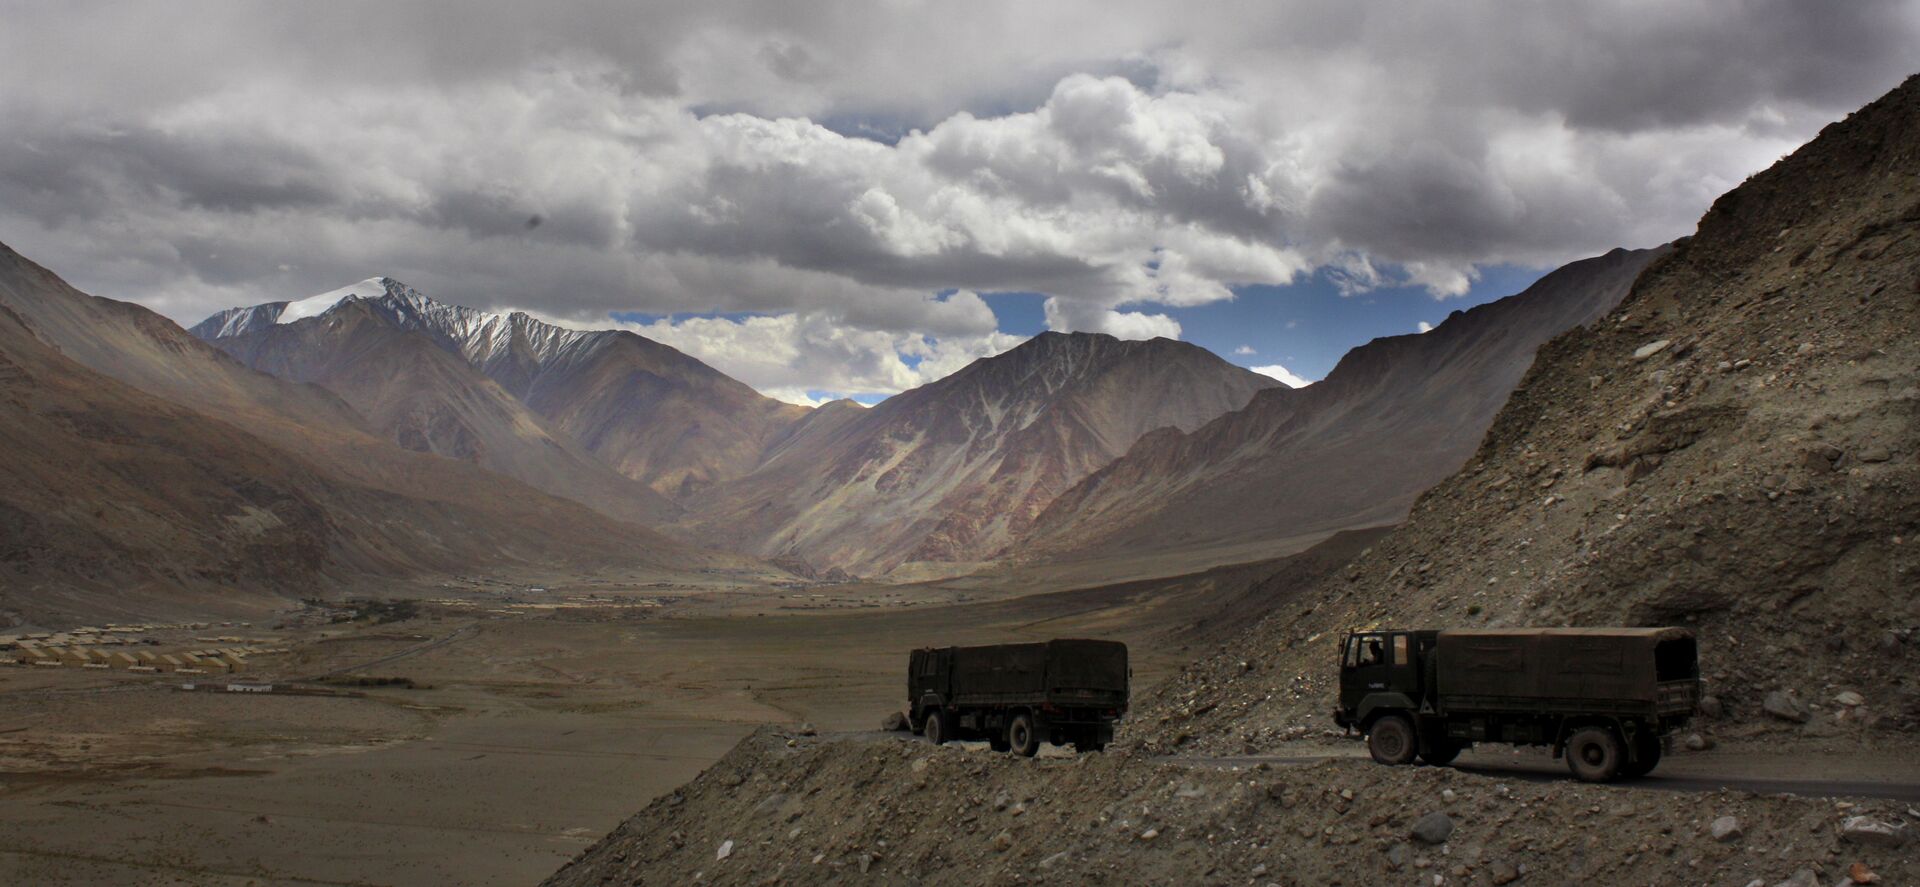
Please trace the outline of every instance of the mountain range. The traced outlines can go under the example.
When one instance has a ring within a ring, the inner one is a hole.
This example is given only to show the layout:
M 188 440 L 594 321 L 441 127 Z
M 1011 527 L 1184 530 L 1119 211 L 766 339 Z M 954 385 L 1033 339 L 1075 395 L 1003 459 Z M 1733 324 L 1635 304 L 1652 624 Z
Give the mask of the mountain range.
M 0 501 L 12 529 L 0 560 L 36 609 L 64 593 L 203 598 L 241 587 L 275 594 L 493 567 L 569 567 L 680 571 L 721 568 L 810 577 L 881 576 L 901 580 L 966 573 L 992 563 L 1097 559 L 1119 552 L 1202 551 L 1215 563 L 1259 557 L 1285 537 L 1395 522 L 1417 494 L 1464 461 L 1543 341 L 1607 312 L 1660 250 L 1618 251 L 1556 270 L 1525 293 L 1454 315 L 1427 334 L 1380 339 L 1352 351 L 1323 382 L 1296 390 L 1180 341 L 1050 332 L 870 408 L 842 400 L 811 408 L 775 401 L 685 353 L 625 330 L 584 330 L 438 301 L 385 276 L 317 296 L 225 310 L 186 330 L 136 305 L 88 296 L 8 249 L 0 266 L 14 453 L 14 483 Z M 100 481 L 104 469 L 146 492 Z
M 178 612 L 183 601 L 261 605 L 273 595 L 357 585 L 372 577 L 447 575 L 478 569 L 622 568 L 673 573 L 720 567 L 753 569 L 752 562 L 675 542 L 646 527 L 620 521 L 463 461 L 404 449 L 374 430 L 352 406 L 329 390 L 249 369 L 146 308 L 84 294 L 10 249 L 0 245 L 0 302 L 6 331 L 0 342 L 0 389 L 5 391 L 8 481 L 0 493 L 7 530 L 0 540 L 7 609 L 29 613 Z

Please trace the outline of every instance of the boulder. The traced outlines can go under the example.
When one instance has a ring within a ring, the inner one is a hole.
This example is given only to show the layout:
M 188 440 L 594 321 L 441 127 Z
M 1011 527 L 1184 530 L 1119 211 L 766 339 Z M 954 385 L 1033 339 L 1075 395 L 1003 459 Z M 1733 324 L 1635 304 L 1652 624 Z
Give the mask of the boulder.
M 1444 843 L 1456 827 L 1450 817 L 1443 813 L 1435 811 L 1424 816 L 1414 822 L 1410 833 L 1412 838 L 1425 844 L 1436 845 Z
M 1713 748 L 1715 744 L 1712 739 L 1696 732 L 1687 735 L 1683 743 L 1685 748 L 1690 751 L 1705 751 Z
M 886 732 L 896 732 L 907 731 L 910 726 L 907 717 L 901 713 L 896 711 L 888 714 L 883 720 L 881 729 Z
M 1728 842 L 1739 839 L 1743 834 L 1743 830 L 1739 821 L 1736 817 L 1728 815 L 1716 818 L 1710 825 L 1710 832 L 1715 841 Z
M 1783 690 L 1777 690 L 1767 694 L 1763 701 L 1762 708 L 1769 715 L 1781 720 L 1804 724 L 1810 719 L 1811 713 L 1805 704 L 1793 693 Z
M 1907 836 L 1905 828 L 1887 823 L 1864 816 L 1853 816 L 1844 821 L 1841 827 L 1841 837 L 1845 840 L 1857 844 L 1888 847 L 1898 847 L 1904 844 Z
M 1705 695 L 1698 701 L 1698 713 L 1704 717 L 1718 719 L 1724 712 L 1724 706 L 1717 696 Z

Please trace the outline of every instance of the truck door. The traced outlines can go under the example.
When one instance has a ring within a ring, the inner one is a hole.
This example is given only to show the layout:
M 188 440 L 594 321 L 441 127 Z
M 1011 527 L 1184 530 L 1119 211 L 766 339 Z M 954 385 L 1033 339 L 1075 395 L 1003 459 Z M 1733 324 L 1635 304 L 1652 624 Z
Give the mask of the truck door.
M 1389 671 L 1387 637 L 1380 633 L 1350 634 L 1342 664 L 1341 687 L 1341 707 L 1348 712 L 1355 711 L 1363 698 L 1369 693 L 1385 691 L 1389 686 Z

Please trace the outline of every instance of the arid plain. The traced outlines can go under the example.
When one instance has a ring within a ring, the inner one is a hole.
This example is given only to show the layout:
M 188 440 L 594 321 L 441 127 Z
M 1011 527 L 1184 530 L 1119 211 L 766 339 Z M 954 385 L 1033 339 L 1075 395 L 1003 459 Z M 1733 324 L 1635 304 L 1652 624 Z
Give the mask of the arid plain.
M 1137 685 L 1153 684 L 1235 621 L 1236 606 L 1264 607 L 1253 585 L 1274 572 L 1272 560 L 1169 579 L 1101 581 L 1151 569 L 1143 563 L 1112 562 L 911 585 L 830 584 L 778 587 L 720 579 L 707 586 L 623 582 L 619 577 L 473 579 L 456 588 L 394 589 L 398 598 L 419 601 L 412 616 L 373 612 L 346 622 L 350 608 L 313 608 L 240 627 L 206 628 L 286 653 L 255 656 L 244 673 L 216 678 L 364 694 L 338 697 L 181 691 L 188 677 L 68 668 L 0 667 L 0 880 L 8 883 L 297 884 L 521 884 L 537 882 L 650 800 L 688 781 L 759 724 L 814 725 L 823 732 L 872 729 L 900 706 L 902 662 L 914 646 L 1083 635 L 1118 637 L 1132 643 Z M 1322 553 L 1351 552 L 1375 534 L 1336 538 Z M 360 686 L 362 678 L 406 679 L 414 685 Z M 1294 551 L 1320 540 L 1309 536 L 1287 544 Z

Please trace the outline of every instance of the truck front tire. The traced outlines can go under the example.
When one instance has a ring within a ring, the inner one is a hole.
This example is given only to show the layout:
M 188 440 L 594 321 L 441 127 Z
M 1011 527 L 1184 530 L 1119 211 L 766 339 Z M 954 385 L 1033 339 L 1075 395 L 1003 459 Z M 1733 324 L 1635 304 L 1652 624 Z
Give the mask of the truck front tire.
M 944 743 L 949 739 L 947 720 L 946 716 L 939 710 L 929 710 L 925 716 L 923 728 L 923 734 L 930 743 L 937 745 Z
M 1368 731 L 1367 737 L 1369 752 L 1377 763 L 1396 766 L 1409 764 L 1414 758 L 1418 748 L 1412 722 L 1403 715 L 1389 714 L 1376 719 Z
M 1025 757 L 1033 757 L 1038 751 L 1039 741 L 1031 715 L 1023 713 L 1014 716 L 1007 730 L 1007 740 L 1011 750 L 1014 754 Z
M 1575 731 L 1568 741 L 1564 752 L 1570 770 L 1575 777 L 1586 782 L 1606 782 L 1618 775 L 1625 757 L 1619 740 L 1612 730 L 1602 727 L 1588 727 Z

